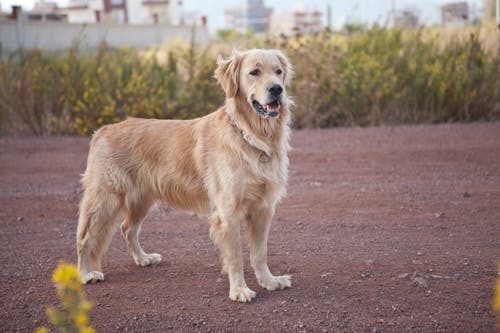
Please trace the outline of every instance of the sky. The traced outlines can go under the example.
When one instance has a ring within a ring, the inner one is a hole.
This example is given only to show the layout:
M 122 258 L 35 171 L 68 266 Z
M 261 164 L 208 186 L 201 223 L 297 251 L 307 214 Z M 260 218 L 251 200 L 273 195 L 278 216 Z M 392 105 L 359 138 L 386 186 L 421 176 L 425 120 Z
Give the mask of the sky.
M 426 23 L 438 23 L 440 20 L 440 6 L 445 3 L 453 1 L 454 0 L 335 0 L 313 0 L 305 1 L 283 0 L 264 0 L 265 5 L 273 8 L 275 13 L 290 11 L 295 6 L 301 3 L 307 3 L 310 9 L 322 11 L 325 14 L 328 3 L 332 10 L 332 24 L 334 28 L 340 28 L 346 22 L 372 23 L 377 21 L 383 24 L 386 20 L 387 16 L 391 9 L 391 3 L 394 3 L 396 10 L 411 9 L 415 9 L 420 14 L 421 22 Z M 242 0 L 183 0 L 183 6 L 185 10 L 191 11 L 195 10 L 208 17 L 208 23 L 210 30 L 214 31 L 225 27 L 224 14 L 225 9 L 242 3 Z M 0 0 L 1 7 L 5 11 L 10 11 L 11 5 L 21 5 L 23 9 L 28 10 L 32 8 L 36 0 Z M 471 11 L 478 10 L 481 8 L 482 0 L 468 0 Z M 66 6 L 69 0 L 54 0 L 61 6 Z M 326 20 L 326 14 L 324 16 Z

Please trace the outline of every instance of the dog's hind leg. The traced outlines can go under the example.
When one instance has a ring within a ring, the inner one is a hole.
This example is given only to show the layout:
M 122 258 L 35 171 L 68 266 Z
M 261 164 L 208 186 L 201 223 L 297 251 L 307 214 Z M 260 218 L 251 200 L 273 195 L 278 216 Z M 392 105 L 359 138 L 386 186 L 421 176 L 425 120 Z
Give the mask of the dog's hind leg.
M 107 248 L 110 242 L 115 229 L 118 214 L 121 207 L 121 203 L 120 199 L 116 194 L 108 192 L 103 189 L 86 188 L 80 207 L 79 221 L 77 231 L 77 240 L 78 270 L 83 283 L 96 282 L 104 279 L 104 275 L 101 270 L 101 257 L 103 253 Z
M 273 208 L 262 208 L 253 210 L 249 215 L 247 221 L 247 237 L 250 250 L 250 255 L 251 263 L 258 281 L 261 286 L 268 290 L 275 290 L 287 288 L 291 286 L 291 279 L 289 275 L 277 276 L 272 275 L 267 263 L 267 243 L 270 226 L 273 214 Z
M 156 253 L 145 253 L 140 244 L 138 238 L 140 231 L 142 222 L 154 202 L 149 198 L 131 199 L 131 195 L 126 198 L 125 211 L 125 219 L 121 226 L 121 230 L 130 252 L 136 264 L 142 266 L 146 266 L 160 263 L 162 259 L 161 255 Z
M 230 286 L 229 296 L 231 300 L 243 302 L 250 302 L 257 294 L 248 287 L 244 278 L 243 267 L 243 261 L 240 244 L 240 223 L 238 217 L 239 214 L 235 213 L 222 215 L 214 214 L 211 219 L 210 236 L 218 246 L 220 250 L 223 261 L 223 268 L 228 274 Z

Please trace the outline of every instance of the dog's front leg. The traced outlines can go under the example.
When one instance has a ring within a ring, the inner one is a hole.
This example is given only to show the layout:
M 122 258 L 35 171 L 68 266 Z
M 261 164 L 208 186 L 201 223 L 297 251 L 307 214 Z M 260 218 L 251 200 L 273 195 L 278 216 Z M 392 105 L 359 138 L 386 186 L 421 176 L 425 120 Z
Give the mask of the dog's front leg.
M 258 281 L 261 286 L 268 290 L 277 290 L 291 287 L 291 278 L 289 275 L 277 276 L 272 275 L 267 263 L 267 244 L 270 226 L 274 211 L 273 207 L 261 207 L 253 210 L 247 221 L 247 236 L 250 249 L 250 255 L 251 263 Z
M 223 268 L 228 274 L 230 287 L 229 296 L 231 300 L 243 302 L 250 302 L 257 294 L 248 287 L 244 278 L 243 267 L 243 261 L 240 243 L 240 219 L 238 219 L 238 214 L 227 214 L 219 213 L 212 216 L 210 232 L 212 238 L 220 249 L 223 262 Z

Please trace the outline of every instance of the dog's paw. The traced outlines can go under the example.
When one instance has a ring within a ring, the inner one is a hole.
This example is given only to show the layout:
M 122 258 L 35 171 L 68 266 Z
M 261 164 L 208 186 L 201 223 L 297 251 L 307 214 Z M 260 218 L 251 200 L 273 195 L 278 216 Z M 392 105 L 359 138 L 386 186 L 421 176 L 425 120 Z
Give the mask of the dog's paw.
M 92 271 L 81 275 L 82 283 L 85 284 L 90 283 L 94 283 L 105 280 L 104 279 L 104 275 L 102 272 L 96 271 Z
M 142 266 L 148 266 L 154 264 L 158 264 L 161 262 L 162 258 L 163 257 L 159 254 L 155 253 L 151 253 L 140 257 L 136 258 L 135 259 L 136 264 Z
M 249 302 L 254 298 L 256 297 L 256 292 L 255 292 L 247 287 L 238 287 L 231 289 L 229 293 L 229 298 L 234 301 L 245 302 Z
M 284 275 L 282 276 L 271 276 L 271 277 L 264 280 L 259 280 L 259 282 L 263 288 L 267 289 L 268 290 L 280 290 L 291 287 L 291 277 L 288 275 Z

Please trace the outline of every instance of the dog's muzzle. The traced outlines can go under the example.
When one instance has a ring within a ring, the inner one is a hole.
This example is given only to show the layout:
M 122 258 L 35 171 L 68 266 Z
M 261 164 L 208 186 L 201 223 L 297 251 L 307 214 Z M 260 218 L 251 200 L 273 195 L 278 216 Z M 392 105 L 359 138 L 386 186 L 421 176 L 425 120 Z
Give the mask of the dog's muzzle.
M 272 84 L 266 89 L 269 93 L 270 97 L 268 103 L 264 105 L 260 104 L 257 100 L 253 100 L 252 103 L 256 113 L 265 118 L 277 118 L 280 114 L 279 109 L 280 111 L 281 100 L 283 89 L 282 85 L 276 84 Z
M 257 100 L 253 100 L 252 104 L 257 114 L 265 118 L 276 118 L 279 116 L 280 102 L 277 100 L 263 106 Z

